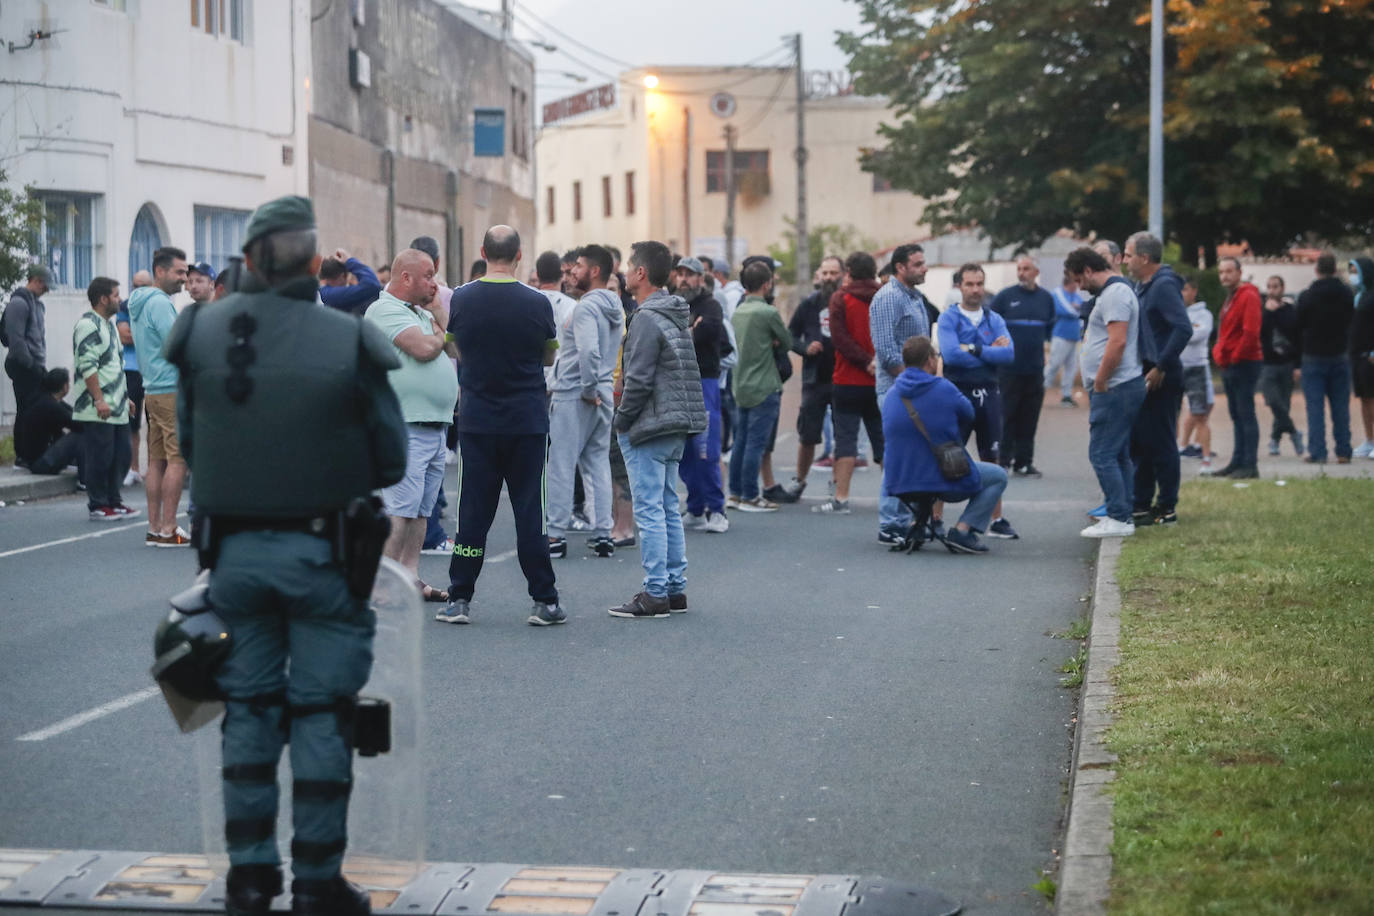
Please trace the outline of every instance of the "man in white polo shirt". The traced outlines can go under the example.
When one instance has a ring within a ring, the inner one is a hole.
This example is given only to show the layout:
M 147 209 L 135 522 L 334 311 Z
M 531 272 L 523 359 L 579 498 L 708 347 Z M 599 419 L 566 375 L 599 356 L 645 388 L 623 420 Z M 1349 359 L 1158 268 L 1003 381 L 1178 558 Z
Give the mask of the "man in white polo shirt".
M 407 427 L 408 441 L 407 471 L 403 480 L 381 491 L 385 508 L 392 521 L 392 531 L 383 552 L 413 572 L 426 600 L 447 602 L 447 591 L 425 585 L 419 580 L 418 565 L 427 519 L 433 510 L 443 478 L 446 452 L 446 430 L 452 419 L 458 393 L 457 379 L 448 360 L 443 359 L 448 313 L 437 294 L 434 260 L 418 249 L 405 249 L 393 261 L 390 282 L 363 317 L 379 327 L 396 347 L 402 366 L 389 372 L 388 379 L 398 398 Z

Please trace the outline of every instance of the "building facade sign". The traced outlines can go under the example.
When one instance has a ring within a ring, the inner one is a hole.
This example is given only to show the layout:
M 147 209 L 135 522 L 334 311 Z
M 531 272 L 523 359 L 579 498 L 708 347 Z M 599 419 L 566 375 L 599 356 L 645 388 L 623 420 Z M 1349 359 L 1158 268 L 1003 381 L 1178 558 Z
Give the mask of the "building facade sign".
M 547 125 L 587 112 L 612 108 L 616 106 L 616 93 L 614 84 L 607 84 L 543 105 L 543 124 Z

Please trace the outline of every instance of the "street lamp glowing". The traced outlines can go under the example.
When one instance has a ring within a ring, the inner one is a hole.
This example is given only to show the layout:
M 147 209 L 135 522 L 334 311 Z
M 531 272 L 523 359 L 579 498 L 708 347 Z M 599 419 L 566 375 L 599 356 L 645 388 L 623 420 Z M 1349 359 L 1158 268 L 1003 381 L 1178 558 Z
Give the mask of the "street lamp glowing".
M 643 78 L 643 83 L 646 88 L 651 89 L 655 89 L 659 84 L 659 80 L 657 76 L 650 73 Z

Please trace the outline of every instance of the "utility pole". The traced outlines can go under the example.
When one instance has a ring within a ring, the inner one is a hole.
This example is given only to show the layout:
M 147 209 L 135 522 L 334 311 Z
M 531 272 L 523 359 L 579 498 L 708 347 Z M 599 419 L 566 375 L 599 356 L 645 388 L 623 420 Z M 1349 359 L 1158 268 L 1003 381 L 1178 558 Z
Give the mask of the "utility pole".
M 794 61 L 796 84 L 796 144 L 795 155 L 797 170 L 796 234 L 797 238 L 796 281 L 799 290 L 809 289 L 812 272 L 810 257 L 807 204 L 806 168 L 808 155 L 805 137 L 805 112 L 806 90 L 802 62 L 802 34 L 798 32 L 793 35 L 795 56 Z
M 724 134 L 726 143 L 725 162 L 726 198 L 726 213 L 724 229 L 725 237 L 725 260 L 733 268 L 737 268 L 734 252 L 735 242 L 735 212 L 737 192 L 737 185 L 735 171 L 735 154 L 736 128 L 728 124 L 724 129 Z
M 1149 128 L 1148 225 L 1149 233 L 1163 241 L 1163 144 L 1162 121 L 1164 82 L 1163 44 L 1164 26 L 1164 0 L 1152 0 L 1151 29 L 1151 66 Z

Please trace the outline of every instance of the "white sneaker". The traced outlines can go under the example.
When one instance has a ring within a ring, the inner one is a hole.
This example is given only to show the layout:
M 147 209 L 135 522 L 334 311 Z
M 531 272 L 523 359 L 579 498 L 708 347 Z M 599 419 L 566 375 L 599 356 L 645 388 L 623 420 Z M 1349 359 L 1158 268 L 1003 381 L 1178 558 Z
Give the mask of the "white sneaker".
M 728 531 L 729 527 L 729 522 L 727 516 L 722 513 L 707 513 L 706 520 L 701 529 L 706 532 L 715 533 L 724 533 Z
M 740 505 L 740 497 L 732 494 L 727 497 L 725 504 L 725 509 L 738 509 Z
M 1369 458 L 1374 457 L 1374 441 L 1367 440 L 1353 450 L 1353 457 L 1358 458 Z
M 131 469 L 131 470 L 127 472 L 123 480 L 122 486 L 127 487 L 142 483 L 142 477 L 138 472 Z
M 1134 535 L 1136 529 L 1133 522 L 1121 522 L 1106 516 L 1095 524 L 1087 527 L 1080 532 L 1081 536 L 1091 538 L 1121 537 Z
M 708 514 L 693 514 L 683 512 L 684 529 L 694 531 L 705 530 L 708 518 Z
M 1213 474 L 1214 470 L 1211 460 L 1204 457 L 1201 462 L 1199 470 L 1199 476 L 1210 476 Z
M 445 540 L 435 547 L 421 549 L 421 555 L 436 556 L 448 556 L 452 554 L 455 543 L 452 538 L 445 538 Z

